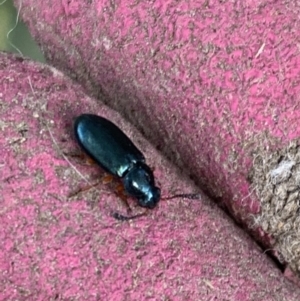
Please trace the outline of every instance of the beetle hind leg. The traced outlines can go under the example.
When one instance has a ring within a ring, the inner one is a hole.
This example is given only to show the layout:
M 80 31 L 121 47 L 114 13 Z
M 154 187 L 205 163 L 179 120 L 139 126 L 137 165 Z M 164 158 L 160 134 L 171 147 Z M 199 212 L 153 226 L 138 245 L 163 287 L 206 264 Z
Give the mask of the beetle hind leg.
M 107 184 L 111 182 L 113 180 L 113 176 L 112 176 L 108 174 L 104 176 L 103 176 L 100 180 L 94 183 L 91 183 L 87 185 L 84 187 L 78 189 L 74 192 L 69 194 L 69 198 L 73 197 L 79 194 L 89 190 L 96 187 L 97 186 L 101 183 L 103 184 Z
M 83 161 L 85 164 L 90 165 L 95 165 L 97 164 L 92 158 L 82 151 L 80 150 L 72 152 L 64 152 L 64 154 L 65 156 L 78 159 L 78 161 Z
M 78 189 L 74 192 L 71 193 L 67 196 L 70 198 L 74 197 L 80 194 L 81 193 L 82 193 L 96 187 L 97 186 L 102 182 L 100 181 L 97 182 L 93 184 L 87 185 L 84 187 Z

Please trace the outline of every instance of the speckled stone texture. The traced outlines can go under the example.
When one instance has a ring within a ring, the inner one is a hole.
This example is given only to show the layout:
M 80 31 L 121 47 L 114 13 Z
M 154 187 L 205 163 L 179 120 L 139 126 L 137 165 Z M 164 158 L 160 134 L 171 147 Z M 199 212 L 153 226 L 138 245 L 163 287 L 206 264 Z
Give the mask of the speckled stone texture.
M 150 165 L 155 167 L 155 175 L 164 195 L 180 192 L 198 191 L 196 187 L 178 170 L 167 161 L 131 126 L 122 119 L 118 114 L 85 95 L 80 88 L 55 69 L 1 53 L 0 58 L 0 205 L 0 240 L 0 300 L 143 300 L 222 300 L 249 301 L 266 300 L 295 301 L 300 299 L 300 289 L 284 278 L 278 269 L 241 229 L 236 226 L 214 203 L 201 193 L 201 200 L 180 199 L 163 202 L 147 216 L 130 222 L 118 222 L 111 217 L 112 212 L 126 212 L 114 192 L 114 184 L 105 185 L 101 183 L 95 188 L 70 197 L 75 190 L 86 185 L 79 172 L 93 184 L 104 175 L 96 166 L 91 166 L 71 155 L 79 151 L 71 131 L 74 117 L 83 112 L 92 112 L 106 117 L 118 124 L 134 141 L 145 154 Z M 134 212 L 140 211 L 131 200 Z
M 21 14 L 44 51 L 49 62 L 78 80 L 88 92 L 118 111 L 145 134 L 148 139 L 178 166 L 182 167 L 213 198 L 226 204 L 233 216 L 252 229 L 266 248 L 276 250 L 275 255 L 283 262 L 290 263 L 293 270 L 300 273 L 300 222 L 297 211 L 299 207 L 299 189 L 291 192 L 286 186 L 298 186 L 298 172 L 292 168 L 293 181 L 285 185 L 279 201 L 282 206 L 278 207 L 277 187 L 271 187 L 266 194 L 264 186 L 269 184 L 269 174 L 288 158 L 281 155 L 288 147 L 292 140 L 297 149 L 300 132 L 299 121 L 300 70 L 299 41 L 300 24 L 298 20 L 300 12 L 299 1 L 189 1 L 183 0 L 135 1 L 43 1 L 23 0 Z M 263 165 L 262 172 L 257 171 Z

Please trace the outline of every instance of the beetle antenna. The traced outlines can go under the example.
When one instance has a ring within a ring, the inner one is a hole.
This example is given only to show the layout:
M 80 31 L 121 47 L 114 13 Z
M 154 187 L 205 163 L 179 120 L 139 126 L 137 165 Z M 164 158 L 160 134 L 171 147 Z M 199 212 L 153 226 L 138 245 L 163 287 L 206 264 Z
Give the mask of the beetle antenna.
M 192 200 L 201 200 L 201 194 L 199 193 L 190 193 L 186 194 L 176 194 L 172 196 L 162 198 L 161 200 L 169 200 L 177 198 L 186 198 Z

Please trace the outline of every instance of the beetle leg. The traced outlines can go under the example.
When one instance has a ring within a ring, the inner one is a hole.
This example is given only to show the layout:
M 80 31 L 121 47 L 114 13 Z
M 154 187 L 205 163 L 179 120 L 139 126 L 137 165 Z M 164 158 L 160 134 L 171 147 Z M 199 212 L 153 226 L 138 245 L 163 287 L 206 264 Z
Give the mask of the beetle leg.
M 76 158 L 80 160 L 80 161 L 84 161 L 87 165 L 93 165 L 97 164 L 93 159 L 83 152 L 81 151 L 76 151 L 78 152 L 65 153 L 63 154 L 69 157 Z
M 87 156 L 85 156 L 85 160 L 86 164 L 91 165 L 96 165 L 97 164 L 91 157 Z
M 117 195 L 121 200 L 126 207 L 128 212 L 131 212 L 132 211 L 129 205 L 125 191 L 124 187 L 125 186 L 121 183 L 120 182 L 116 188 L 116 193 Z
M 101 181 L 103 184 L 107 184 L 111 183 L 114 179 L 114 177 L 112 175 L 108 174 L 106 174 L 106 175 L 102 177 Z
M 64 155 L 68 157 L 77 158 L 83 160 L 85 158 L 85 154 L 81 151 L 75 151 L 73 152 L 63 152 Z
M 99 181 L 93 184 L 88 185 L 84 187 L 78 189 L 74 192 L 68 195 L 70 196 L 67 197 L 71 198 L 81 193 L 89 190 L 95 187 L 101 183 L 101 181 Z
M 146 216 L 148 214 L 149 210 L 147 210 L 142 213 L 136 215 L 130 216 L 125 216 L 121 214 L 117 213 L 113 213 L 112 216 L 116 219 L 122 221 L 126 221 L 138 218 L 144 216 Z
M 84 187 L 80 188 L 76 191 L 70 194 L 69 197 L 73 197 L 79 194 L 80 193 L 84 192 L 91 189 L 95 187 L 101 183 L 103 184 L 107 184 L 113 181 L 113 176 L 108 174 L 104 176 L 100 180 L 93 184 L 87 185 Z

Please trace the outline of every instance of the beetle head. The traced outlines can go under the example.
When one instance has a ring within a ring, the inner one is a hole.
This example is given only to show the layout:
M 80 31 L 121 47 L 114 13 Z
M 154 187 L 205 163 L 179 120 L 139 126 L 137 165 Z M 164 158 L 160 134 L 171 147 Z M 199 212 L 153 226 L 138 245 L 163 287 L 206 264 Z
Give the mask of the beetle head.
M 126 192 L 131 196 L 137 198 L 140 206 L 147 208 L 152 209 L 156 206 L 160 199 L 161 193 L 159 188 L 155 186 L 154 178 L 152 170 L 143 162 L 136 162 L 123 177 L 123 181 Z

